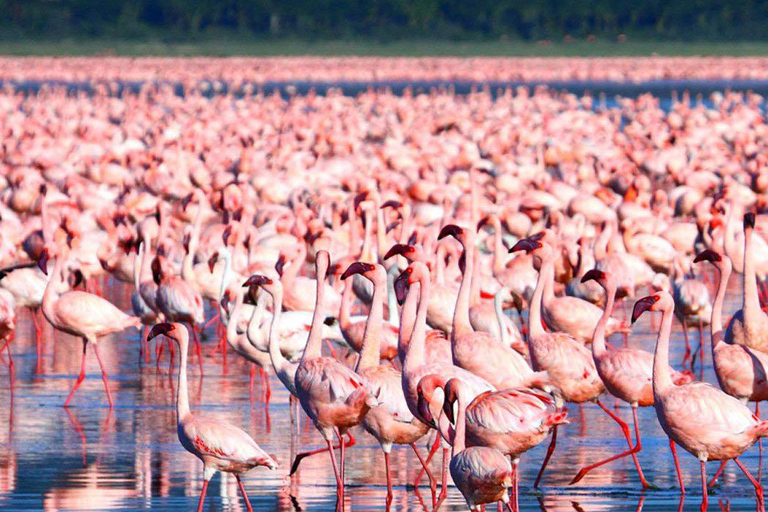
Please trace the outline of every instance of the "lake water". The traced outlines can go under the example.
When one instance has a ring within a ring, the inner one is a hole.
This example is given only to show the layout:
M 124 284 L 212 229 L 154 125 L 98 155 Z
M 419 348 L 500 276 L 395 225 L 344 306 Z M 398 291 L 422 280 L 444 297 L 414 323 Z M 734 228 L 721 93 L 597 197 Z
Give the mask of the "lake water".
M 16 371 L 11 407 L 7 364 L 0 367 L 0 510 L 195 510 L 202 483 L 202 464 L 179 445 L 176 435 L 174 395 L 177 376 L 167 374 L 167 350 L 159 372 L 154 363 L 140 365 L 138 335 L 134 330 L 99 344 L 107 365 L 116 405 L 110 414 L 95 357 L 89 350 L 87 377 L 68 410 L 61 407 L 79 371 L 81 342 L 46 328 L 45 355 L 38 372 L 33 329 L 27 313 L 23 313 L 12 348 Z M 523 456 L 520 498 L 521 510 L 566 511 L 625 510 L 670 511 L 681 505 L 672 458 L 652 408 L 640 409 L 643 450 L 638 456 L 647 477 L 658 489 L 642 492 L 630 457 L 595 470 L 576 486 L 566 485 L 581 466 L 626 449 L 617 425 L 594 405 L 585 405 L 582 416 L 574 405 L 568 409 L 573 422 L 560 430 L 557 449 L 540 490 L 532 488 L 547 443 Z M 243 478 L 256 510 L 332 510 L 335 503 L 335 482 L 327 453 L 306 459 L 293 480 L 286 476 L 296 450 L 322 447 L 322 438 L 303 418 L 297 432 L 291 435 L 287 393 L 273 377 L 273 393 L 268 412 L 260 401 L 258 378 L 252 403 L 249 393 L 248 367 L 230 351 L 225 370 L 220 355 L 206 357 L 204 378 L 190 365 L 190 399 L 193 410 L 221 416 L 247 430 L 282 466 L 274 473 L 260 467 Z M 361 429 L 354 431 L 359 443 L 348 451 L 346 510 L 384 510 L 386 490 L 383 456 L 376 442 Z M 431 496 L 426 483 L 416 492 L 410 485 L 419 465 L 409 448 L 396 447 L 392 456 L 395 497 L 391 510 L 430 510 Z M 732 510 L 751 510 L 756 507 L 753 489 L 733 464 L 729 464 L 723 482 L 710 497 L 710 510 L 721 510 L 718 501 Z M 234 478 L 215 476 L 211 483 L 205 511 L 245 511 Z M 683 510 L 700 510 L 699 464 L 689 453 L 679 452 L 688 492 Z M 635 324 L 628 343 L 652 350 L 655 339 L 648 316 Z M 129 289 L 121 284 L 107 288 L 107 298 L 129 311 Z M 459 492 L 452 486 L 442 510 L 466 510 Z M 754 475 L 760 474 L 759 451 L 756 446 L 741 458 Z M 679 366 L 683 353 L 682 334 L 676 324 L 672 361 Z M 707 334 L 704 379 L 715 383 Z M 737 279 L 733 279 L 727 314 L 740 305 Z M 631 409 L 622 403 L 618 412 L 631 425 Z M 213 345 L 211 328 L 203 350 L 209 354 Z M 710 476 L 718 463 L 709 463 Z M 613 407 L 614 400 L 606 396 L 605 401 Z M 694 347 L 699 342 L 692 331 Z

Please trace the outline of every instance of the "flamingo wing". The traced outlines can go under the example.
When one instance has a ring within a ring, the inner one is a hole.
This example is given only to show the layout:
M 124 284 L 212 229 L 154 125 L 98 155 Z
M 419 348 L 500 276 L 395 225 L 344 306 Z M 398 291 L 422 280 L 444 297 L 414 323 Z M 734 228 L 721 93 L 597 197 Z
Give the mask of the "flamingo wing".
M 125 322 L 131 317 L 108 301 L 96 295 L 80 291 L 70 291 L 63 294 L 55 304 L 55 312 L 57 320 L 64 326 L 71 327 L 77 332 L 97 334 L 105 330 L 110 332 L 124 328 Z
M 182 426 L 184 434 L 192 444 L 197 452 L 204 456 L 214 457 L 223 460 L 242 463 L 249 463 L 269 465 L 268 461 L 274 462 L 245 431 L 227 422 L 213 418 L 195 415 L 186 418 Z

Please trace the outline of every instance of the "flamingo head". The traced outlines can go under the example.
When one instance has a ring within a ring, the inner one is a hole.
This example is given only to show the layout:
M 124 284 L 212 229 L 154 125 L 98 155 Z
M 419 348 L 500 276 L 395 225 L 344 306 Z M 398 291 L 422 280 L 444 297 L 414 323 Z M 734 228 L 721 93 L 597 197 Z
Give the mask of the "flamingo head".
M 209 259 L 207 263 L 210 272 L 213 273 L 215 266 L 218 261 L 219 256 L 219 252 L 217 251 L 213 253 L 213 254 Z
M 716 252 L 712 250 L 707 249 L 697 254 L 693 261 L 696 263 L 703 261 L 708 261 L 716 265 L 722 261 L 722 256 Z
M 42 252 L 38 261 L 38 266 L 42 272 L 46 275 L 48 275 L 48 271 L 47 266 L 50 256 L 48 249 L 44 248 Z
M 227 246 L 228 242 L 233 230 L 231 225 L 228 225 L 224 230 L 222 234 L 222 239 L 225 246 Z
M 413 268 L 409 266 L 395 279 L 394 284 L 394 288 L 396 297 L 399 304 L 401 305 L 404 303 L 406 296 L 410 284 L 410 278 L 413 272 Z
M 417 408 L 420 416 L 427 424 L 433 428 L 437 428 L 435 416 L 430 407 L 434 397 L 434 393 L 438 390 L 442 390 L 444 383 L 444 379 L 435 374 L 431 374 L 422 378 L 417 385 Z
M 456 419 L 454 411 L 454 405 L 457 401 L 459 396 L 460 382 L 458 379 L 454 378 L 446 382 L 444 388 L 445 397 L 443 405 L 443 411 L 447 418 L 451 423 L 455 424 Z
M 373 274 L 377 269 L 377 265 L 368 263 L 360 262 L 355 262 L 351 263 L 341 276 L 341 280 L 345 280 L 353 275 L 358 274 L 370 279 L 373 275 Z
M 509 253 L 520 251 L 524 251 L 528 254 L 539 251 L 546 247 L 549 247 L 545 240 L 551 231 L 549 230 L 545 230 L 518 241 L 509 251 Z
M 591 281 L 595 281 L 599 283 L 603 283 L 606 281 L 607 277 L 606 273 L 598 269 L 592 269 L 585 273 L 581 280 L 581 283 L 585 283 Z
M 228 314 L 230 314 L 229 303 L 230 305 L 231 299 L 231 295 L 229 290 L 226 290 L 222 296 L 220 302 L 220 304 L 223 310 Z
M 183 238 L 182 242 L 185 253 L 189 253 L 189 247 L 191 240 L 191 235 L 188 233 L 186 233 Z
M 755 225 L 755 215 L 753 212 L 749 212 L 744 214 L 743 221 L 743 227 L 745 231 L 749 230 L 754 229 Z
M 462 242 L 466 236 L 467 230 L 458 226 L 454 224 L 448 224 L 442 228 L 438 236 L 438 240 L 441 240 L 447 236 L 451 236 Z
M 413 245 L 401 244 L 394 244 L 384 256 L 384 261 L 392 257 L 397 255 L 401 255 L 410 260 L 410 259 L 415 253 L 416 249 Z
M 670 294 L 665 291 L 661 291 L 642 298 L 637 301 L 634 306 L 631 319 L 633 325 L 643 313 L 647 311 L 660 311 L 673 308 L 674 306 L 674 302 Z
M 383 203 L 380 208 L 383 209 L 388 208 L 392 208 L 396 210 L 399 210 L 404 205 L 400 202 L 395 200 L 388 200 Z
M 158 336 L 163 335 L 168 336 L 174 338 L 175 330 L 176 332 L 180 324 L 165 322 L 159 323 L 153 326 L 149 333 L 147 337 L 147 341 L 151 340 Z

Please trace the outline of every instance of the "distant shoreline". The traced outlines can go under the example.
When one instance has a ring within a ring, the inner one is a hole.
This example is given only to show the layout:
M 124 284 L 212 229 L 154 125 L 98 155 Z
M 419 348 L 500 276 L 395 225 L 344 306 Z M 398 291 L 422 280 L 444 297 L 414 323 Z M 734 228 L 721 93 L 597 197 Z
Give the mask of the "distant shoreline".
M 156 56 L 161 57 L 224 56 L 363 56 L 412 57 L 443 56 L 470 57 L 477 56 L 500 57 L 585 57 L 696 56 L 768 56 L 768 41 L 718 42 L 629 41 L 623 42 L 600 40 L 592 42 L 582 41 L 562 42 L 416 40 L 403 40 L 387 42 L 365 40 L 347 41 L 307 41 L 296 39 L 274 39 L 260 40 L 236 39 L 205 39 L 177 42 L 105 39 L 24 40 L 0 41 L 0 56 Z

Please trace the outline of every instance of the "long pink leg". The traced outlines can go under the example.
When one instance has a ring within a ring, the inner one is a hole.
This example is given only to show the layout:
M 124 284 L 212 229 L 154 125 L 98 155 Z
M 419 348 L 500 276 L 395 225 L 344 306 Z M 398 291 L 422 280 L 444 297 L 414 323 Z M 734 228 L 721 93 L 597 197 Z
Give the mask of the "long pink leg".
M 15 371 L 15 367 L 10 348 L 10 341 L 14 335 L 12 332 L 8 339 L 4 345 L 8 355 L 9 363 L 9 383 L 10 399 L 11 419 L 13 414 L 14 396 L 14 387 Z M 12 424 L 12 420 L 9 420 L 9 424 Z
M 755 488 L 756 493 L 758 502 L 758 507 L 763 510 L 764 498 L 764 493 L 761 485 L 750 473 L 743 465 L 738 458 L 734 458 L 733 460 L 742 471 L 752 484 Z
M 674 442 L 670 437 L 669 442 L 670 449 L 672 453 L 676 469 L 677 476 L 679 485 L 681 490 L 681 494 L 685 495 L 685 488 L 679 463 L 676 447 Z
M 428 466 L 428 462 L 424 460 L 415 444 L 410 444 L 413 450 L 422 466 L 422 470 L 427 474 L 430 484 L 430 488 L 432 495 L 433 501 L 436 497 L 436 482 Z
M 706 461 L 700 461 L 701 473 L 701 479 L 703 495 L 701 507 L 701 511 L 706 511 L 708 507 L 708 494 L 707 490 L 706 467 Z
M 251 363 L 249 371 L 249 396 L 251 404 L 253 406 L 254 398 L 253 394 L 254 390 L 254 387 L 256 367 L 255 363 Z
M 83 339 L 83 348 L 81 364 L 81 370 L 79 375 L 63 406 L 68 407 L 69 403 L 85 377 L 86 355 L 87 344 L 87 340 Z
M 447 448 L 443 448 L 442 461 L 441 485 L 441 489 L 440 494 L 438 498 L 438 503 L 442 503 L 442 501 L 447 497 L 448 475 L 449 451 Z
M 723 460 L 715 474 L 708 484 L 708 487 L 713 487 L 723 472 L 726 466 L 727 462 L 727 460 Z
M 552 433 L 552 438 L 545 457 L 534 484 L 534 488 L 537 488 L 542 478 L 547 465 L 556 447 L 556 443 L 557 437 L 558 426 L 554 426 Z
M 209 484 L 209 480 L 204 480 L 204 481 L 199 501 L 198 505 L 197 512 L 202 512 L 203 510 L 205 497 L 207 492 L 207 489 Z
M 300 463 L 304 458 L 321 453 L 329 451 L 327 447 L 320 449 L 314 450 L 297 454 L 292 465 L 291 470 L 288 476 L 292 476 L 298 469 Z M 346 434 L 350 441 L 345 445 L 348 447 L 353 447 L 356 443 L 356 439 L 349 430 Z M 334 447 L 334 449 L 339 449 L 340 445 Z
M 201 376 L 204 375 L 202 351 L 200 342 L 197 330 L 196 325 L 190 323 L 190 327 L 193 333 L 195 351 L 198 358 Z
M 685 343 L 686 348 L 682 364 L 683 367 L 685 367 L 689 361 L 691 357 L 691 351 L 688 333 L 687 323 L 686 323 L 685 319 L 681 319 L 681 323 L 682 325 Z
M 329 452 L 336 481 L 337 487 L 337 501 L 340 503 L 343 499 L 343 484 L 341 480 L 339 469 L 335 456 L 334 447 L 330 439 L 326 440 L 327 445 L 327 449 Z
M 109 388 L 108 377 L 105 367 L 99 353 L 97 345 L 94 342 L 93 346 L 94 352 L 97 358 L 102 374 L 102 378 L 107 396 L 109 404 L 110 410 L 113 406 L 113 402 Z
M 439 434 L 435 437 L 435 441 L 429 452 L 425 462 L 422 466 L 421 470 L 418 473 L 414 482 L 414 487 L 418 487 L 419 484 L 422 477 L 425 472 L 425 468 L 429 466 L 431 460 L 437 451 L 440 445 L 440 438 Z
M 387 494 L 386 501 L 387 507 L 390 507 L 393 497 L 392 482 L 391 478 L 390 463 L 390 454 L 386 452 L 384 453 L 386 473 L 387 489 Z
M 630 449 L 623 452 L 582 468 L 572 480 L 570 484 L 578 483 L 588 472 L 596 468 L 621 458 L 631 455 L 632 456 L 642 484 L 643 488 L 648 488 L 650 487 L 645 478 L 636 455 L 642 448 L 639 433 L 637 418 L 637 409 L 633 406 L 633 417 L 637 442 L 633 448 L 628 425 L 619 417 L 610 411 L 599 399 L 595 401 L 611 418 L 619 424 L 628 445 Z
M 247 508 L 247 512 L 253 512 L 253 510 L 248 497 L 245 489 L 240 477 L 240 475 L 236 475 L 236 479 Z

